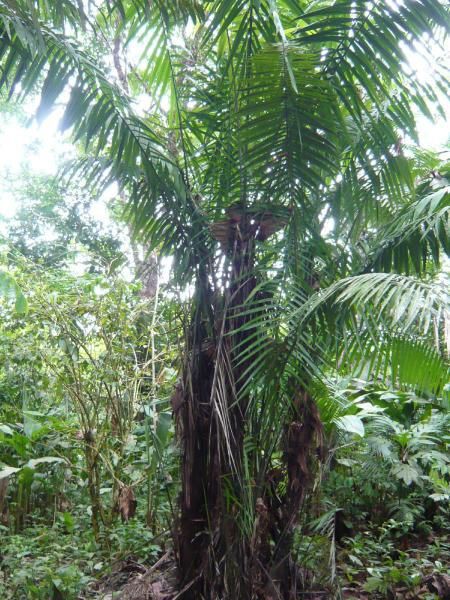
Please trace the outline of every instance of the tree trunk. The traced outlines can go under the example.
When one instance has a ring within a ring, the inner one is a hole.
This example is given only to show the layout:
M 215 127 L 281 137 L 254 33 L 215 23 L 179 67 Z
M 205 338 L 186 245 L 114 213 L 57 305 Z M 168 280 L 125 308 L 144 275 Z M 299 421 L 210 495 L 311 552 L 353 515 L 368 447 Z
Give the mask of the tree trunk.
M 0 524 L 6 527 L 10 526 L 9 525 L 9 511 L 7 499 L 7 490 L 9 482 L 9 477 L 6 477 L 0 480 Z
M 85 440 L 84 447 L 87 473 L 88 483 L 88 488 L 91 506 L 91 524 L 95 540 L 99 543 L 101 535 L 102 507 L 100 495 L 100 483 L 98 469 L 98 454 L 94 445 L 94 441 L 92 431 L 85 432 Z
M 174 408 L 177 413 L 183 453 L 181 513 L 178 541 L 178 547 L 182 584 L 186 589 L 183 598 L 226 598 L 230 579 L 234 580 L 232 598 L 249 598 L 247 575 L 241 568 L 246 558 L 246 548 L 241 543 L 236 517 L 242 494 L 243 469 L 242 464 L 247 398 L 242 392 L 241 376 L 246 367 L 245 363 L 235 366 L 237 355 L 245 349 L 246 333 L 237 331 L 246 323 L 243 306 L 256 285 L 253 271 L 254 245 L 257 226 L 247 215 L 240 214 L 238 221 L 235 216 L 222 223 L 221 243 L 227 255 L 229 279 L 224 286 L 226 291 L 218 297 L 212 293 L 206 268 L 199 275 L 196 306 L 188 339 L 189 349 L 185 366 L 182 384 L 173 397 Z
M 182 450 L 182 479 L 181 512 L 177 541 L 183 600 L 198 600 L 249 600 L 255 598 L 294 598 L 298 571 L 290 556 L 294 524 L 311 478 L 312 469 L 310 463 L 316 455 L 316 445 L 321 446 L 321 424 L 312 398 L 303 390 L 297 391 L 292 402 L 291 415 L 285 430 L 284 454 L 285 468 L 277 480 L 286 482 L 286 492 L 280 501 L 277 493 L 271 495 L 271 479 L 261 497 L 254 498 L 255 523 L 252 534 L 243 532 L 239 524 L 240 512 L 250 483 L 245 480 L 243 464 L 244 442 L 248 403 L 242 380 L 248 364 L 240 358 L 249 343 L 250 332 L 243 327 L 250 318 L 246 302 L 255 288 L 254 261 L 255 242 L 262 226 L 258 220 L 233 209 L 228 220 L 215 225 L 211 228 L 225 251 L 228 263 L 224 268 L 229 278 L 222 285 L 222 294 L 213 293 L 210 282 L 216 280 L 205 266 L 200 270 L 192 320 L 187 337 L 187 350 L 182 381 L 177 388 L 172 399 Z

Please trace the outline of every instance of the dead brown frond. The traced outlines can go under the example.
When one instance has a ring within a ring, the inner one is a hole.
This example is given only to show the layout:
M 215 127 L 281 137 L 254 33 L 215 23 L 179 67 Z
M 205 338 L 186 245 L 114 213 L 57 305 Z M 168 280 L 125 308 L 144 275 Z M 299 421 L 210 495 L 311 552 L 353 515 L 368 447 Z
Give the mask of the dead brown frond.
M 118 510 L 121 516 L 123 522 L 128 522 L 135 514 L 137 506 L 137 502 L 132 488 L 127 486 L 123 486 L 119 491 L 118 502 Z
M 315 402 L 308 392 L 300 390 L 294 399 L 292 412 L 293 419 L 287 428 L 285 443 L 284 456 L 288 474 L 288 491 L 290 510 L 298 509 L 306 491 L 313 478 L 313 461 L 323 456 L 324 440 L 323 426 Z
M 242 207 L 234 205 L 227 210 L 228 218 L 210 224 L 210 230 L 213 237 L 226 249 L 230 243 L 238 237 L 243 240 L 254 239 L 261 241 L 267 240 L 270 236 L 286 227 L 289 217 L 289 213 L 284 210 L 282 215 L 276 212 L 252 209 L 244 211 Z

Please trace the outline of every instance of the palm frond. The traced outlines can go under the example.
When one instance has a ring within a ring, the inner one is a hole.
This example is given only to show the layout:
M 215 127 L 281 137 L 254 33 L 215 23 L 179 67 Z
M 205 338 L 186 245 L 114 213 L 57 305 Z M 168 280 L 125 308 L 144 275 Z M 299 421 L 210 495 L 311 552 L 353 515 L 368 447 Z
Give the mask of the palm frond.
M 402 390 L 412 390 L 419 394 L 425 394 L 436 397 L 441 395 L 449 375 L 449 364 L 439 351 L 426 340 L 417 339 L 400 333 L 396 335 L 381 331 L 375 339 L 370 333 L 361 331 L 349 336 L 343 342 L 339 359 L 343 372 L 351 372 L 353 376 Z
M 158 245 L 164 241 L 164 248 L 180 249 L 184 257 L 180 269 L 189 269 L 190 253 L 193 244 L 205 239 L 205 231 L 201 232 L 198 226 L 190 227 L 201 217 L 187 190 L 182 172 L 166 150 L 163 129 L 156 123 L 140 119 L 133 114 L 129 101 L 115 84 L 110 82 L 100 66 L 96 64 L 70 39 L 42 25 L 38 30 L 26 14 L 16 14 L 0 3 L 0 21 L 3 27 L 0 37 L 1 87 L 22 96 L 36 87 L 44 76 L 38 116 L 44 115 L 67 86 L 71 87 L 70 96 L 64 111 L 61 125 L 63 129 L 71 128 L 75 140 L 83 141 L 95 158 L 84 162 L 84 174 L 89 170 L 89 179 L 99 181 L 105 186 L 116 181 L 130 190 L 129 215 L 137 232 L 146 240 Z
M 432 0 L 417 0 L 399 3 L 378 2 L 368 3 L 363 0 L 341 0 L 318 9 L 306 10 L 299 20 L 296 36 L 302 43 L 318 47 L 322 54 L 323 72 L 334 80 L 342 101 L 355 122 L 363 125 L 364 115 L 368 115 L 366 99 L 370 99 L 376 110 L 382 113 L 386 110 L 385 99 L 390 98 L 389 116 L 413 130 L 414 118 L 411 110 L 405 102 L 406 97 L 412 96 L 413 101 L 423 111 L 429 114 L 426 102 L 436 103 L 438 88 L 445 94 L 447 88 L 445 67 L 433 64 L 432 54 L 427 53 L 422 43 L 426 33 L 438 44 L 442 38 L 441 32 L 450 29 L 449 13 L 444 3 Z M 427 86 L 423 90 L 420 82 L 403 77 L 404 67 L 408 62 L 406 52 L 400 40 L 406 40 L 410 43 L 419 42 L 421 50 L 430 61 L 430 68 L 437 68 L 436 87 Z M 397 89 L 392 95 L 392 82 Z
M 379 230 L 374 243 L 376 249 L 366 260 L 366 269 L 382 270 L 386 272 L 394 270 L 398 273 L 402 272 L 408 274 L 411 270 L 420 275 L 427 267 L 428 263 L 434 263 L 439 266 L 440 253 L 450 254 L 450 187 L 446 179 L 440 176 L 435 185 L 429 186 L 438 188 L 404 207 L 390 224 Z
M 57 2 L 48 2 L 48 0 L 2 0 L 2 5 L 12 13 L 21 14 L 27 12 L 36 23 L 41 22 L 51 23 L 55 27 L 63 29 L 67 26 L 77 29 L 80 27 L 85 27 L 87 20 L 87 16 L 82 0 L 60 0 Z
M 179 23 L 186 23 L 190 18 L 194 23 L 199 19 L 203 19 L 205 16 L 204 8 L 199 0 L 175 0 L 171 2 L 166 2 L 163 0 L 156 0 L 150 3 L 146 0 L 105 0 L 103 9 L 104 17 L 108 19 L 118 14 L 123 23 L 134 23 L 134 33 L 138 27 L 151 27 L 154 23 L 155 14 L 157 14 L 169 25 L 174 22 Z
M 302 322 L 318 311 L 333 311 L 338 305 L 343 316 L 346 309 L 350 311 L 358 307 L 360 317 L 364 319 L 364 309 L 370 310 L 372 319 L 376 321 L 381 318 L 388 319 L 391 326 L 401 324 L 406 329 L 414 323 L 420 328 L 427 332 L 432 318 L 441 318 L 449 303 L 448 292 L 439 286 L 430 284 L 409 276 L 395 274 L 377 273 L 368 273 L 342 279 L 314 296 L 302 307 L 294 311 L 292 315 L 293 319 L 297 318 Z

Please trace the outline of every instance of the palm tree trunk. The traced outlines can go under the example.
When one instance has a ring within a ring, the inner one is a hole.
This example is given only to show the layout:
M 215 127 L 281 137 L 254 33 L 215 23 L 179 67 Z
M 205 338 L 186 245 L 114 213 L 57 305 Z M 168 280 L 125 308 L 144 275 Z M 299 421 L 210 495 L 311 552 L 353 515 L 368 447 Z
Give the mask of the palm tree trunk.
M 214 376 L 214 362 L 209 349 L 204 345 L 209 341 L 205 329 L 199 319 L 200 313 L 194 316 L 189 343 L 190 351 L 186 359 L 182 386 L 176 391 L 172 401 L 174 409 L 178 414 L 178 420 L 182 449 L 182 471 L 181 514 L 178 541 L 179 560 L 182 577 L 182 584 L 189 586 L 184 598 L 199 598 L 200 591 L 203 587 L 201 579 L 206 566 L 210 537 L 209 533 L 217 508 L 220 473 L 219 457 L 216 449 L 217 443 L 217 431 L 211 403 L 211 393 Z
M 243 316 L 243 305 L 254 288 L 253 261 L 255 225 L 243 217 L 237 227 L 229 226 L 227 244 L 230 278 L 226 290 L 218 301 L 213 302 L 206 272 L 200 274 L 196 306 L 188 339 L 189 351 L 186 360 L 182 385 L 175 393 L 173 402 L 178 418 L 183 453 L 181 513 L 178 541 L 179 560 L 183 586 L 187 588 L 183 598 L 223 598 L 231 570 L 238 579 L 243 579 L 239 565 L 245 558 L 242 554 L 242 548 L 238 549 L 239 556 L 230 557 L 237 548 L 236 542 L 239 538 L 234 511 L 239 506 L 243 473 L 242 464 L 247 399 L 241 393 L 241 376 L 247 365 L 233 366 L 237 356 L 245 347 L 245 333 L 237 332 L 248 317 Z M 234 598 L 249 598 L 246 592 L 240 597 L 235 590 L 245 587 L 235 579 Z
M 245 327 L 251 318 L 247 302 L 257 283 L 254 272 L 254 250 L 259 224 L 242 213 L 220 224 L 220 240 L 223 246 L 226 232 L 226 253 L 228 264 L 223 270 L 230 274 L 220 296 L 212 293 L 207 268 L 200 272 L 194 313 L 187 339 L 187 351 L 182 383 L 177 389 L 171 401 L 178 420 L 182 449 L 182 481 L 181 514 L 177 543 L 184 600 L 215 599 L 245 600 L 274 597 L 291 600 L 297 584 L 297 570 L 291 558 L 294 524 L 312 476 L 311 462 L 322 439 L 321 423 L 311 396 L 304 390 L 296 390 L 284 434 L 284 478 L 287 488 L 281 502 L 275 503 L 268 486 L 254 502 L 255 523 L 252 534 L 245 533 L 240 523 L 240 514 L 250 482 L 246 480 L 244 465 L 244 443 L 247 421 L 248 397 L 243 385 L 244 377 L 249 365 L 243 357 L 250 340 L 251 330 Z

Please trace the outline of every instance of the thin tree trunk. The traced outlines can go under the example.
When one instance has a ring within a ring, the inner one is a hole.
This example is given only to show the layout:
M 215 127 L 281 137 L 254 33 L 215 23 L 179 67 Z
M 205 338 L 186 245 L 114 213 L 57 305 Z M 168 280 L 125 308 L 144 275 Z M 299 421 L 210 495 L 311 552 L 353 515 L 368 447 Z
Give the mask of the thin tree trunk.
M 9 477 L 6 477 L 0 480 L 0 522 L 3 526 L 8 527 L 9 525 L 9 511 L 7 499 L 7 492 L 9 481 Z
M 84 446 L 88 480 L 88 488 L 91 506 L 91 523 L 95 541 L 100 542 L 100 526 L 102 519 L 102 508 L 100 494 L 97 451 L 93 445 L 93 441 L 86 439 Z

